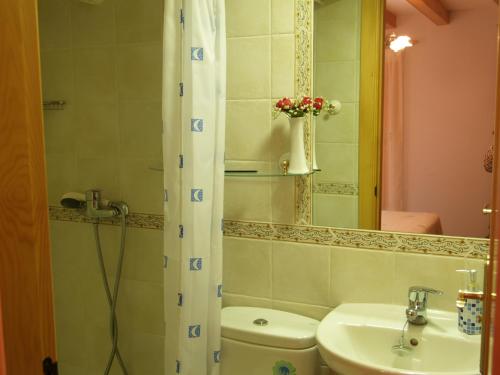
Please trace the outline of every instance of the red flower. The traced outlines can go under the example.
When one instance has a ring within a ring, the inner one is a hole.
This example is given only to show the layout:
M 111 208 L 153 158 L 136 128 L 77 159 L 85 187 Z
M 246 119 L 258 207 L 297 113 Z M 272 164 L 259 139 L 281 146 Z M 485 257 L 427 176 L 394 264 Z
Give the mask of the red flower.
M 284 104 L 283 100 L 279 100 L 276 104 L 276 107 L 280 109 L 282 109 L 284 105 Z
M 301 105 L 307 106 L 312 104 L 312 101 L 310 97 L 306 96 L 302 99 Z
M 291 108 L 293 103 L 292 102 L 289 98 L 284 98 L 282 99 L 283 103 L 283 107 L 286 109 L 287 109 Z

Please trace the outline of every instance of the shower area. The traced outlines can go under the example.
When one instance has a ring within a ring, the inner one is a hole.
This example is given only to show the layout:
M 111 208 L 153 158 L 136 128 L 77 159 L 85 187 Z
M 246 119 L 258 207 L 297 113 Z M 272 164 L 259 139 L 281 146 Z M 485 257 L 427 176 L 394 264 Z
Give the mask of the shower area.
M 60 375 L 104 375 L 114 348 L 125 364 L 126 372 L 121 369 L 119 358 L 115 357 L 108 374 L 130 374 L 159 375 L 164 373 L 164 339 L 165 331 L 163 299 L 163 174 L 159 171 L 162 161 L 162 56 L 163 0 L 38 0 L 45 130 L 53 269 L 55 317 L 59 371 Z M 92 196 L 66 193 L 84 193 L 90 190 L 101 190 L 102 200 L 94 195 L 95 211 L 91 214 Z M 122 225 L 124 207 L 128 207 L 128 225 L 125 237 Z M 110 217 L 101 219 L 97 239 L 93 215 Z M 81 216 L 73 207 L 86 206 L 88 216 Z M 127 203 L 120 209 L 116 203 L 103 204 L 102 199 Z M 107 271 L 108 293 L 103 282 L 103 268 Z M 110 314 L 110 305 L 115 311 L 114 316 Z M 116 292 L 117 280 L 120 290 Z

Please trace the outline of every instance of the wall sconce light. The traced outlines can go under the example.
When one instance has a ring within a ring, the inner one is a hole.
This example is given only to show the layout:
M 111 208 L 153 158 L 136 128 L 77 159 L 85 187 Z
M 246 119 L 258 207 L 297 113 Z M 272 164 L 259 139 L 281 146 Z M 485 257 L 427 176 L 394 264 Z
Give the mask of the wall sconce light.
M 411 37 L 404 35 L 397 36 L 395 33 L 393 33 L 386 37 L 386 46 L 395 52 L 398 52 L 406 48 L 411 47 L 416 43 L 416 41 L 411 39 Z

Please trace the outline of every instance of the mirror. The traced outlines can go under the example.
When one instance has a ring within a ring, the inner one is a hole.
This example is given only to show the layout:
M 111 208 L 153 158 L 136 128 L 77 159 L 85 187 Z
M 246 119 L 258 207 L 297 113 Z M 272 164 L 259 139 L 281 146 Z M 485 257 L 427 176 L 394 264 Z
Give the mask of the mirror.
M 492 144 L 495 119 L 496 63 L 497 3 L 487 0 L 443 1 L 450 17 L 446 20 L 434 20 L 406 0 L 386 0 L 386 43 L 398 36 L 409 36 L 414 45 L 395 53 L 388 45 L 385 49 L 383 126 L 380 146 L 381 160 L 381 184 L 376 187 L 381 208 L 381 230 L 487 238 L 489 218 L 481 212 L 490 199 L 492 183 L 491 175 L 483 165 Z M 366 172 L 358 168 L 360 115 L 360 83 L 364 79 L 359 60 L 366 56 L 361 41 L 363 3 L 359 0 L 315 0 L 314 15 L 314 95 L 338 99 L 343 103 L 342 114 L 333 119 L 315 118 L 315 145 L 320 171 L 313 176 L 313 225 L 358 228 L 358 213 L 362 210 L 357 196 L 363 188 L 361 174 Z
M 332 117 L 325 113 L 313 118 L 314 149 L 320 170 L 313 175 L 313 225 L 352 228 L 358 228 L 358 158 L 360 61 L 361 37 L 361 0 L 327 0 L 314 2 L 313 69 L 313 95 L 339 100 L 343 105 L 339 115 Z
M 250 9 L 239 2 L 228 2 L 228 87 L 226 145 L 226 169 L 234 172 L 225 180 L 225 216 L 228 220 L 299 224 L 345 228 L 378 229 L 399 232 L 426 233 L 483 238 L 488 236 L 488 217 L 481 212 L 490 199 L 492 175 L 484 169 L 483 163 L 492 143 L 495 109 L 496 43 L 497 28 L 496 3 L 490 0 L 442 1 L 449 16 L 445 25 L 439 25 L 406 0 L 386 0 L 385 29 L 380 21 L 384 18 L 378 2 L 351 0 L 290 1 L 263 4 L 255 9 L 250 19 L 244 15 Z M 290 128 L 286 116 L 272 119 L 271 110 L 280 97 L 320 96 L 343 103 L 340 114 L 305 118 L 306 153 L 310 162 L 315 153 L 320 172 L 300 177 L 280 176 L 280 162 L 290 150 Z M 409 36 L 415 45 L 398 52 L 380 45 L 391 41 L 391 34 Z M 245 53 L 253 50 L 252 59 Z M 384 89 L 382 74 L 385 69 Z

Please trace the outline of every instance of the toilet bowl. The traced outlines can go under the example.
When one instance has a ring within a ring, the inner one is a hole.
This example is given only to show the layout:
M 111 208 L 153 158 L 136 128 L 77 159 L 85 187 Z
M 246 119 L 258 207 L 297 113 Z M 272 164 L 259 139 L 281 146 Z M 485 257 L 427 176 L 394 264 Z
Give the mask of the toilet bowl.
M 221 375 L 318 375 L 320 358 L 316 346 L 315 336 L 319 321 L 295 314 L 271 309 L 248 307 L 227 307 L 222 310 L 222 348 Z

